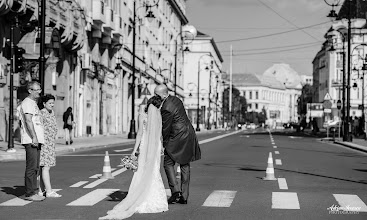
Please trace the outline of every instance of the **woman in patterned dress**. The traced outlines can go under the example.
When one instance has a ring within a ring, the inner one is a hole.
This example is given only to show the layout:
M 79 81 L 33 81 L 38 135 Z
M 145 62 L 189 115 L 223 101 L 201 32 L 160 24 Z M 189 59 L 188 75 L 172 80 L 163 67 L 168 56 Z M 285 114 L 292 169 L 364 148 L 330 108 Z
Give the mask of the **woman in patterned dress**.
M 62 196 L 52 190 L 50 179 L 50 168 L 56 165 L 55 141 L 57 133 L 57 124 L 53 109 L 55 101 L 55 97 L 50 94 L 46 94 L 42 99 L 44 107 L 41 111 L 43 122 L 44 128 L 45 144 L 42 146 L 41 151 L 40 160 L 41 174 L 39 192 L 40 195 L 43 195 L 45 193 L 41 190 L 44 189 L 46 193 L 46 197 L 60 197 Z

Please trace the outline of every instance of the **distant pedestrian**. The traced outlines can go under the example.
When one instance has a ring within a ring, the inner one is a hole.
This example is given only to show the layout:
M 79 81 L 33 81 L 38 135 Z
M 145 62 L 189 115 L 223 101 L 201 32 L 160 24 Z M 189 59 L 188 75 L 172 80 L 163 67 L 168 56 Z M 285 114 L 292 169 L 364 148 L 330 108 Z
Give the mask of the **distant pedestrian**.
M 25 185 L 26 192 L 24 200 L 37 201 L 42 201 L 46 197 L 37 195 L 37 178 L 39 169 L 40 159 L 40 153 L 42 144 L 44 144 L 44 128 L 42 122 L 41 114 L 39 109 L 37 105 L 37 101 L 39 98 L 42 90 L 38 82 L 33 81 L 28 83 L 27 88 L 29 95 L 22 102 L 17 109 L 21 122 L 21 144 L 25 147 L 26 155 Z
M 44 108 L 41 111 L 42 118 L 44 127 L 45 140 L 45 144 L 43 146 L 41 150 L 40 160 L 41 174 L 39 191 L 38 195 L 43 196 L 45 191 L 46 193 L 46 197 L 60 197 L 62 196 L 52 190 L 50 178 L 50 168 L 56 165 L 55 141 L 57 134 L 57 123 L 55 115 L 53 109 L 55 101 L 55 96 L 48 94 L 41 98 L 43 103 Z
M 71 106 L 70 108 L 69 106 L 65 112 L 64 111 L 63 117 L 63 121 L 64 123 L 63 128 L 65 132 L 65 138 L 66 144 L 67 146 L 70 142 L 70 146 L 73 142 L 72 137 L 72 132 L 74 123 L 74 119 Z

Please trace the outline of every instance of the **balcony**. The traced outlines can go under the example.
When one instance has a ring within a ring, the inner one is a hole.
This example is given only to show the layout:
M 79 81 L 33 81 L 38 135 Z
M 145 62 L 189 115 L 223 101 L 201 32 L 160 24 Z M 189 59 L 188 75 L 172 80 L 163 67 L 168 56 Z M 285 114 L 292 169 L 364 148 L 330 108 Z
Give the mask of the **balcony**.
M 114 12 L 111 7 L 106 7 L 105 12 L 105 24 L 103 24 L 103 27 L 104 31 L 109 31 L 109 32 L 114 30 L 115 28 L 115 17 Z
M 333 79 L 331 83 L 331 87 L 342 87 L 342 80 L 338 79 Z
M 106 10 L 104 2 L 101 0 L 93 0 L 92 14 L 94 22 L 100 24 L 104 24 L 106 21 Z
M 114 21 L 115 27 L 113 32 L 112 30 L 113 37 L 118 39 L 121 36 L 123 36 L 123 24 L 122 17 L 117 14 L 113 15 L 115 16 L 115 23 Z

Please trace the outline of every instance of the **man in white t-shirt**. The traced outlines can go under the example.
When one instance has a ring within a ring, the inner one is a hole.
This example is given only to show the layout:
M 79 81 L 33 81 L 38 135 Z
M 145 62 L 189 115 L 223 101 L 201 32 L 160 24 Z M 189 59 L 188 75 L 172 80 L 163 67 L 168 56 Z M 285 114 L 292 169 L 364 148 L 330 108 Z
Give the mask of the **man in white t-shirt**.
M 20 117 L 21 123 L 21 144 L 25 147 L 26 153 L 26 160 L 25 183 L 26 192 L 24 200 L 37 201 L 42 201 L 46 198 L 37 194 L 38 190 L 37 178 L 39 169 L 40 159 L 40 152 L 42 144 L 44 144 L 44 129 L 41 117 L 40 111 L 37 105 L 37 101 L 40 97 L 40 94 L 42 90 L 38 82 L 33 81 L 28 83 L 27 89 L 29 96 L 24 99 L 17 109 Z

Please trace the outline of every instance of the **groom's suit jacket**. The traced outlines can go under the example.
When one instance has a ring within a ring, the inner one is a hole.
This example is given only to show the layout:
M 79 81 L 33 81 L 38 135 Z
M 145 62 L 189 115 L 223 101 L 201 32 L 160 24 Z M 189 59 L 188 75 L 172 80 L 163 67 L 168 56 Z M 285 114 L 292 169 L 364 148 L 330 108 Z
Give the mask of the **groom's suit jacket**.
M 184 106 L 181 100 L 174 96 L 168 96 L 165 100 L 161 108 L 162 120 L 162 127 L 163 145 L 165 149 L 165 153 L 169 155 L 174 161 L 180 164 L 186 164 L 192 161 L 199 160 L 201 157 L 201 153 L 197 137 L 194 129 L 190 121 L 187 116 Z

